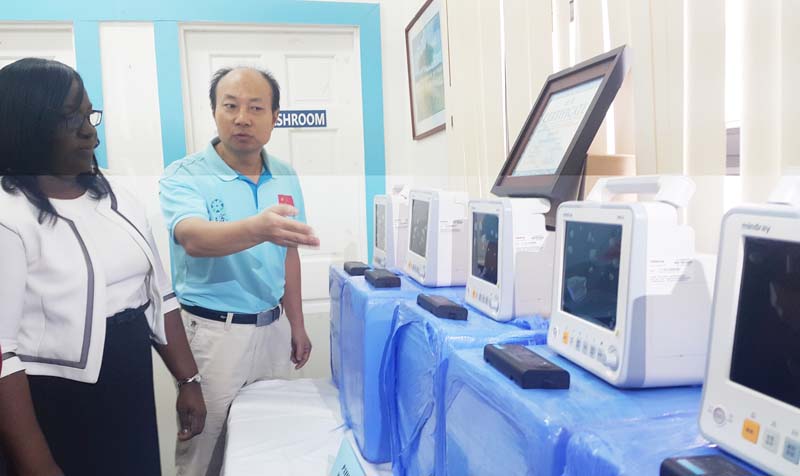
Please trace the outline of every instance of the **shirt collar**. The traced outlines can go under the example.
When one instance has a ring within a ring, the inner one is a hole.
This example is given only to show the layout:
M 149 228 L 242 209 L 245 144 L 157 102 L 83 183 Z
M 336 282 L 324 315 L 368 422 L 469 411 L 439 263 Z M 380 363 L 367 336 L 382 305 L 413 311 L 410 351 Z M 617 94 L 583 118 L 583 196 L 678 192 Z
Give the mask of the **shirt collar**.
M 223 181 L 229 182 L 241 177 L 244 179 L 244 177 L 226 163 L 217 152 L 215 146 L 221 141 L 217 136 L 209 142 L 206 151 L 205 156 L 210 159 L 208 162 L 209 166 L 214 174 Z M 268 153 L 262 148 L 260 155 L 262 160 L 263 167 L 259 183 L 272 177 L 269 167 Z

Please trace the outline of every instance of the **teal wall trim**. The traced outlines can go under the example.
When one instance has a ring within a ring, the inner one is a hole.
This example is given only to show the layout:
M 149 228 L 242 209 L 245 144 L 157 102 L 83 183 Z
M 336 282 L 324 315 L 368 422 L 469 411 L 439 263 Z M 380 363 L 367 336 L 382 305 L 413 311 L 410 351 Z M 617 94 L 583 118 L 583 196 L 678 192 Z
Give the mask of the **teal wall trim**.
M 345 24 L 359 24 L 371 11 L 380 9 L 378 4 L 340 2 L 322 2 L 302 0 L 238 0 L 234 5 L 216 0 L 75 0 L 68 2 L 60 0 L 30 0 L 19 2 L 4 2 L 0 18 L 17 21 L 164 21 L 199 22 L 277 23 L 340 25 Z
M 364 125 L 364 148 L 366 157 L 385 157 L 385 151 L 382 79 L 380 17 L 379 8 L 375 8 L 361 24 L 360 35 L 361 33 L 362 94 Z M 372 263 L 373 248 L 371 239 L 374 235 L 374 212 L 373 201 L 374 195 L 385 194 L 385 183 L 386 167 L 385 160 L 365 160 L 365 187 L 367 202 L 367 226 L 368 262 Z
M 159 103 L 161 114 L 162 143 L 164 167 L 186 155 L 185 128 L 181 76 L 180 41 L 177 22 L 156 21 L 154 25 Z
M 103 110 L 102 78 L 100 48 L 99 23 L 95 21 L 75 21 L 74 26 L 74 38 L 77 69 L 82 78 L 89 97 L 95 109 Z M 95 153 L 100 168 L 108 168 L 108 160 L 105 141 L 105 126 L 102 122 L 97 131 L 100 144 Z
M 209 0 L 28 0 L 17 2 L 6 2 L 0 12 L 0 21 L 68 21 L 74 24 L 77 65 L 94 104 L 102 108 L 102 79 L 99 38 L 99 23 L 110 21 L 133 21 L 154 22 L 154 28 L 164 161 L 165 166 L 186 154 L 184 118 L 181 81 L 179 23 L 199 22 L 354 26 L 358 28 L 361 51 L 365 181 L 366 191 L 367 243 L 372 243 L 373 229 L 373 196 L 385 193 L 385 154 L 381 55 L 380 8 L 378 4 L 292 0 L 238 0 L 235 5 Z M 101 166 L 108 166 L 105 146 L 102 142 L 97 154 Z M 97 132 L 104 143 L 104 125 Z M 372 247 L 368 246 L 368 260 L 372 259 Z

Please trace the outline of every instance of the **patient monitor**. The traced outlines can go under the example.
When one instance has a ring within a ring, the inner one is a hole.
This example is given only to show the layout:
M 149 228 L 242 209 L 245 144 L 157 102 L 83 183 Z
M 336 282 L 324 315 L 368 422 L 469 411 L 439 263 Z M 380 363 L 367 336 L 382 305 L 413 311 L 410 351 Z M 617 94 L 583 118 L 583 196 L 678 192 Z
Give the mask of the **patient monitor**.
M 545 215 L 551 206 L 547 200 L 534 198 L 470 200 L 469 210 L 470 251 L 466 291 L 466 302 L 495 320 L 505 321 L 517 316 L 549 315 L 552 290 L 552 275 L 554 238 L 545 225 Z
M 416 190 L 412 189 L 410 193 L 410 217 L 408 235 L 408 249 L 405 265 L 405 272 L 412 278 L 423 285 L 433 287 L 460 286 L 465 284 L 467 272 L 467 212 L 468 198 L 466 192 L 449 192 L 437 190 Z
M 699 424 L 702 434 L 724 449 L 772 474 L 800 474 L 800 179 L 786 177 L 773 194 L 768 205 L 741 206 L 728 212 L 722 221 L 717 283 L 713 309 L 713 327 Z
M 714 258 L 695 253 L 693 228 L 679 224 L 678 211 L 687 204 L 696 187 L 689 178 L 677 176 L 631 177 L 599 180 L 585 202 L 565 202 L 559 207 L 557 215 L 552 315 L 548 343 L 554 350 L 610 383 L 622 387 L 647 387 L 695 384 L 702 382 L 708 338 Z M 612 202 L 614 196 L 636 194 L 641 199 L 637 202 Z
M 408 244 L 408 203 L 409 189 L 400 186 L 394 188 L 391 194 L 385 195 L 375 195 L 374 200 L 374 231 L 373 254 L 373 266 L 377 268 L 396 269 L 401 268 L 405 260 Z

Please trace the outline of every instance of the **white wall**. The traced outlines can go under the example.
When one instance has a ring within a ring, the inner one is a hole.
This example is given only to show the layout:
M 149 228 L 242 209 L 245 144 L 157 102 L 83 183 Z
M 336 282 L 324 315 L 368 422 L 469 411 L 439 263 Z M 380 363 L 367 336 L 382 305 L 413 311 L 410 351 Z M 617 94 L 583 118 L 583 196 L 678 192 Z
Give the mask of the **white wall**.
M 384 107 L 387 184 L 387 191 L 395 184 L 407 184 L 420 187 L 447 188 L 447 178 L 450 174 L 447 159 L 447 132 L 443 131 L 423 139 L 415 141 L 412 137 L 410 100 L 409 95 L 405 40 L 405 28 L 416 13 L 422 2 L 418 0 L 383 0 L 381 4 L 381 19 Z
M 386 177 L 387 191 L 394 185 L 406 184 L 419 187 L 448 188 L 448 178 L 451 174 L 447 158 L 447 130 L 420 140 L 413 140 L 412 131 L 405 40 L 405 29 L 425 0 L 350 0 L 350 3 L 361 3 L 380 4 L 384 118 L 385 136 Z M 335 2 L 344 0 L 317 0 Z
M 109 174 L 116 176 L 133 190 L 145 205 L 165 269 L 169 271 L 169 253 L 167 233 L 160 212 L 158 198 L 158 179 L 163 169 L 162 145 L 159 112 L 153 23 L 108 22 L 100 24 L 100 37 L 104 108 Z M 175 438 L 177 432 L 175 401 L 177 396 L 173 379 L 158 355 L 153 351 L 155 388 L 161 462 L 165 476 L 175 475 L 174 462 Z

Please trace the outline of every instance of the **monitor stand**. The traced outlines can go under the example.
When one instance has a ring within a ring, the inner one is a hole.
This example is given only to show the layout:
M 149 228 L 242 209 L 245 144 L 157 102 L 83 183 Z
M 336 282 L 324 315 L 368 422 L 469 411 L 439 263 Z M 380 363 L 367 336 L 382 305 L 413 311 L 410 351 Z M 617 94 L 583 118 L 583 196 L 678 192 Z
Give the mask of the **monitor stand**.
M 584 191 L 586 164 L 586 157 L 584 157 L 579 175 L 567 176 L 561 176 L 558 184 L 554 191 L 551 203 L 560 203 L 577 200 L 582 196 Z M 545 223 L 547 231 L 555 231 L 556 217 L 558 207 L 551 207 L 549 211 L 545 214 Z

